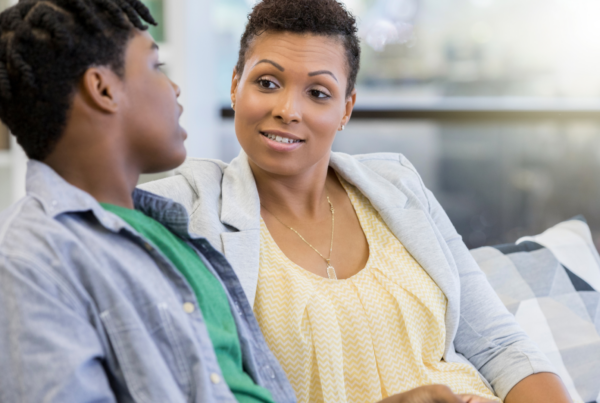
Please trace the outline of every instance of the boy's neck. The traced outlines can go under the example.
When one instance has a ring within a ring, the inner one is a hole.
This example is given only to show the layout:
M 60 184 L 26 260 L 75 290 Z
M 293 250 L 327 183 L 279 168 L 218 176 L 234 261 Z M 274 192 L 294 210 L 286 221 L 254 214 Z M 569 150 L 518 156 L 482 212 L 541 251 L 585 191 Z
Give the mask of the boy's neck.
M 55 158 L 48 158 L 45 162 L 70 184 L 88 193 L 99 202 L 107 203 L 133 209 L 133 201 L 132 194 L 138 181 L 139 173 L 117 161 L 113 158 L 97 159 L 93 156 L 85 155 L 74 157 L 72 153 L 62 158 L 59 153 Z
M 141 171 L 140 167 L 136 166 L 135 159 L 130 157 L 128 148 L 117 141 L 119 137 L 107 127 L 103 133 L 93 133 L 89 127 L 80 129 L 77 133 L 71 133 L 78 128 L 68 127 L 63 134 L 52 152 L 43 162 L 48 165 L 70 184 L 90 194 L 99 202 L 108 203 L 128 208 L 134 208 L 132 194 L 138 182 Z

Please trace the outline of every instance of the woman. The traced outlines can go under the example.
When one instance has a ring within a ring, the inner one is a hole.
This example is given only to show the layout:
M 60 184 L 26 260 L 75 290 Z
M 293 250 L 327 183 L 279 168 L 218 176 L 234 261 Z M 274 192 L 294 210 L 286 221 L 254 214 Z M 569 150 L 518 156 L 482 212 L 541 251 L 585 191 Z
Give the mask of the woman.
M 232 79 L 231 99 L 235 114 L 235 130 L 244 152 L 229 165 L 218 161 L 196 160 L 184 165 L 175 177 L 148 185 L 146 189 L 169 196 L 184 204 L 190 213 L 192 230 L 207 237 L 230 261 L 245 288 L 267 342 L 289 377 L 300 402 L 374 402 L 391 396 L 390 401 L 433 402 L 476 402 L 504 400 L 508 403 L 570 402 L 551 365 L 521 330 L 494 293 L 437 201 L 425 187 L 412 165 L 400 154 L 350 155 L 330 152 L 335 135 L 348 124 L 356 98 L 354 86 L 359 66 L 360 51 L 354 18 L 335 0 L 263 0 L 251 12 Z M 420 385 L 446 384 L 453 393 L 441 388 Z

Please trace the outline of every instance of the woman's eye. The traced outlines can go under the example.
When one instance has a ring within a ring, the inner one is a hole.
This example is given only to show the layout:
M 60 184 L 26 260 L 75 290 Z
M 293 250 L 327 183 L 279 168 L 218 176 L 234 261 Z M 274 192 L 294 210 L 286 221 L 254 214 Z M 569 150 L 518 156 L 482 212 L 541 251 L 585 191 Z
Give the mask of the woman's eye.
M 328 95 L 321 91 L 312 89 L 314 90 L 310 90 L 310 94 L 314 97 L 316 98 L 323 99 L 329 98 L 329 95 Z
M 259 78 L 258 83 L 261 88 L 268 89 L 273 89 L 277 88 L 276 84 L 269 80 L 264 79 L 260 79 Z

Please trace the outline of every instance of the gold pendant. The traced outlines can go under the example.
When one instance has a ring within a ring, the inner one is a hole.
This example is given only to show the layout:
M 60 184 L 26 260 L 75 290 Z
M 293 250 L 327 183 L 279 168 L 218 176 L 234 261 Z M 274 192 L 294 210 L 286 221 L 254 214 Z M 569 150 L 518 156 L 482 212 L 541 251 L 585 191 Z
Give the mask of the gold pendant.
M 333 266 L 329 265 L 328 264 L 327 270 L 326 268 L 327 272 L 328 278 L 333 280 L 337 280 L 337 278 L 335 270 Z

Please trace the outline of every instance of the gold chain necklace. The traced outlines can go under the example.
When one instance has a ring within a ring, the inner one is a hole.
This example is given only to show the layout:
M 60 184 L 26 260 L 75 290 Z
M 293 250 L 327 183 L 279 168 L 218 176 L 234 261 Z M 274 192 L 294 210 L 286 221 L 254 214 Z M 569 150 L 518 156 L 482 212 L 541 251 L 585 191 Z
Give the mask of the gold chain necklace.
M 274 217 L 284 226 L 288 228 L 295 233 L 309 246 L 320 256 L 321 256 L 327 265 L 326 271 L 329 279 L 337 280 L 336 272 L 334 268 L 330 262 L 333 247 L 334 227 L 334 208 L 328 196 L 327 195 L 327 200 L 330 206 L 331 215 L 332 219 L 331 240 L 330 245 L 329 258 L 326 258 L 299 233 L 298 231 L 282 222 L 276 215 L 271 212 L 261 203 L 261 206 Z

